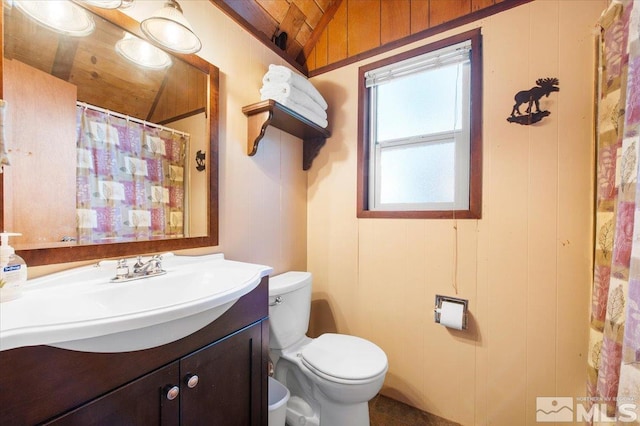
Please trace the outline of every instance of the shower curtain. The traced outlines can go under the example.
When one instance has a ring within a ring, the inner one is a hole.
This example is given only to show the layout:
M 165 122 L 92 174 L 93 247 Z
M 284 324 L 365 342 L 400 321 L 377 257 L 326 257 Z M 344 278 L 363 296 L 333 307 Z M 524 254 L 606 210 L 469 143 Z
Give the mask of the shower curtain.
M 78 106 L 77 155 L 77 217 L 78 239 L 80 244 L 147 240 L 182 237 L 184 233 L 183 223 L 185 188 L 185 156 L 188 140 L 188 136 L 143 124 L 100 111 Z
M 613 419 L 619 414 L 620 404 L 631 403 L 624 410 L 640 405 L 640 188 L 638 182 L 638 159 L 640 155 L 640 4 L 631 0 L 613 1 L 601 17 L 600 23 L 598 93 L 596 210 L 595 250 L 588 364 L 587 392 L 591 402 L 606 409 L 606 417 Z

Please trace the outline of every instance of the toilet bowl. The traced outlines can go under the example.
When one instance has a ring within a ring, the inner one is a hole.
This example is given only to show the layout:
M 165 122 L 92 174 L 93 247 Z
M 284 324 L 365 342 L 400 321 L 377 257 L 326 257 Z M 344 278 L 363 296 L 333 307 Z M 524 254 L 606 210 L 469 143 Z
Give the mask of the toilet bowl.
M 293 271 L 270 278 L 269 289 L 270 356 L 275 365 L 275 378 L 289 389 L 291 396 L 287 404 L 286 422 L 290 426 L 369 426 L 368 401 L 374 397 L 381 388 L 388 368 L 387 357 L 383 350 L 370 341 L 355 336 L 327 333 L 313 339 L 306 336 L 309 321 L 311 297 L 312 277 L 310 273 Z

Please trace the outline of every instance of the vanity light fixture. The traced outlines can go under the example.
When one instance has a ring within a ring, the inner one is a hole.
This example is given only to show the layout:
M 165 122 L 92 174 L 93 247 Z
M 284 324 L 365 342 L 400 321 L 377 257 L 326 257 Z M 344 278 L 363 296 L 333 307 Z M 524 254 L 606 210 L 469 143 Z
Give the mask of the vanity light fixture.
M 115 9 L 119 8 L 123 9 L 131 6 L 134 0 L 74 0 L 74 1 L 87 4 L 93 6 L 106 9 Z
M 174 0 L 168 0 L 161 9 L 157 10 L 152 16 L 142 21 L 140 25 L 142 32 L 153 42 L 165 48 L 174 52 L 186 54 L 198 52 L 202 46 L 201 42 L 184 16 L 180 5 Z
M 30 18 L 43 26 L 56 32 L 75 37 L 82 37 L 91 34 L 95 28 L 95 23 L 85 9 L 71 2 L 64 0 L 14 0 L 13 4 Z
M 124 38 L 118 41 L 115 46 L 116 51 L 122 56 L 128 60 L 136 64 L 146 68 L 158 70 L 171 66 L 172 62 L 170 57 L 166 52 L 135 36 L 129 33 L 125 33 Z

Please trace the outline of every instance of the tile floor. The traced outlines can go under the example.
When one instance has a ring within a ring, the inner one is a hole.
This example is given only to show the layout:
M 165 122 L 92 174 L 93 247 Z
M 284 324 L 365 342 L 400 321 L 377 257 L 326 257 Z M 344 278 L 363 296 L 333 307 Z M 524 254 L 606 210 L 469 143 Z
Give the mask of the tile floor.
M 459 424 L 423 411 L 382 395 L 378 395 L 369 402 L 370 416 L 370 426 L 459 426 Z

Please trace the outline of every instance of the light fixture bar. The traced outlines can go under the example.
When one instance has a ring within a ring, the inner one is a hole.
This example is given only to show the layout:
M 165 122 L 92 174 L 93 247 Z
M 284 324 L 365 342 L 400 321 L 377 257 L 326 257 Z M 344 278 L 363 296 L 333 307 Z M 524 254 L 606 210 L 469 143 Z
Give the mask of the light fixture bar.
M 74 0 L 74 1 L 105 9 L 116 9 L 122 6 L 122 0 Z

